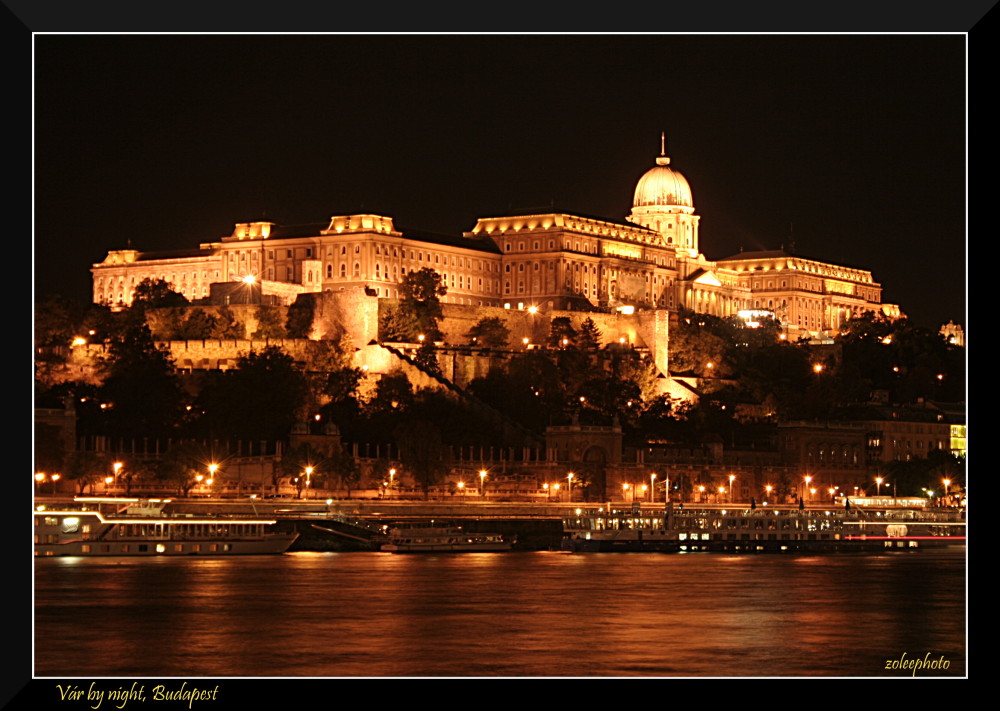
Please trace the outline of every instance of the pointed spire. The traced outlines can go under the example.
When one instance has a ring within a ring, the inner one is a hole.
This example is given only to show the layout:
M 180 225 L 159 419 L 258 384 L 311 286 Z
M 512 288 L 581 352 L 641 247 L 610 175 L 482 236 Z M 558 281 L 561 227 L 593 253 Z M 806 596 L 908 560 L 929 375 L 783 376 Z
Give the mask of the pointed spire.
M 661 134 L 661 151 L 660 156 L 658 156 L 656 160 L 656 164 L 663 166 L 669 165 L 671 159 L 666 155 L 665 144 L 665 130 Z

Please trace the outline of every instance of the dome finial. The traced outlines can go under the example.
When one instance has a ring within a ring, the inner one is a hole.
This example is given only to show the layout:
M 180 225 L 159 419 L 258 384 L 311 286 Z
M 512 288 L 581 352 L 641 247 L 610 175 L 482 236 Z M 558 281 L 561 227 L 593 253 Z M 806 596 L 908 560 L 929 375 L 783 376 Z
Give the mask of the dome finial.
M 669 157 L 666 156 L 665 145 L 665 130 L 661 134 L 661 152 L 659 157 L 657 157 L 656 162 L 657 165 L 668 165 L 670 161 Z

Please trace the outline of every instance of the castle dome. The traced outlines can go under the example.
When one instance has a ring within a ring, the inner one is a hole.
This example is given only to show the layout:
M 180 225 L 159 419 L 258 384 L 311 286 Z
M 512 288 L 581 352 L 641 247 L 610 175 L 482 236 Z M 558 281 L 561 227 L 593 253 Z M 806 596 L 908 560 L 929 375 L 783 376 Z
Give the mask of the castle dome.
M 662 154 L 655 159 L 657 165 L 646 172 L 639 180 L 635 190 L 633 207 L 659 206 L 677 206 L 689 208 L 694 208 L 691 189 L 687 181 L 681 173 L 669 167 L 670 158 Z

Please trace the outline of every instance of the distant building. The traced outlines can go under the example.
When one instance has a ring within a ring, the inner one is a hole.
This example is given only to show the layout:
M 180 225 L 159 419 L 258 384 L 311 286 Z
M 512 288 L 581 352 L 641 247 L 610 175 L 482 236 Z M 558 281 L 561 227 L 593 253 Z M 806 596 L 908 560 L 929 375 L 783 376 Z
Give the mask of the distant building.
M 391 217 L 371 214 L 339 215 L 317 224 L 283 225 L 265 221 L 237 223 L 231 234 L 186 251 L 146 253 L 131 249 L 110 251 L 104 261 L 92 267 L 94 301 L 115 307 L 130 304 L 136 286 L 143 278 L 162 278 L 190 300 L 210 299 L 227 303 L 291 303 L 299 293 L 340 291 L 363 287 L 381 298 L 397 298 L 399 281 L 409 272 L 429 267 L 439 273 L 448 291 L 443 302 L 460 305 L 573 310 L 600 308 L 615 310 L 652 309 L 676 312 L 681 308 L 726 317 L 743 310 L 773 311 L 790 335 L 813 337 L 834 332 L 851 316 L 870 310 L 898 317 L 898 306 L 881 303 L 882 288 L 868 271 L 806 258 L 787 250 L 741 253 L 714 262 L 699 251 L 699 224 L 690 187 L 683 175 L 673 168 L 661 145 L 661 154 L 636 184 L 632 209 L 623 222 L 559 211 L 484 217 L 461 236 L 439 235 L 397 226 Z
M 961 347 L 965 347 L 964 336 L 964 329 L 960 326 L 951 321 L 943 325 L 939 331 L 949 344 Z

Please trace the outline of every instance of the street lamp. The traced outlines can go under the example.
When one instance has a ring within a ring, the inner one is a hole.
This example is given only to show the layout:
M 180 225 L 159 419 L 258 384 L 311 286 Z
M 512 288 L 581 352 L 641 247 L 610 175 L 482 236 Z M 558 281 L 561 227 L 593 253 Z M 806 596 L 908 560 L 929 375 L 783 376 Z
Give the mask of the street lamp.
M 480 483 L 480 493 L 481 497 L 485 497 L 485 479 L 487 475 L 487 471 L 484 469 L 479 471 Z
M 43 472 L 37 472 L 34 476 L 36 483 L 36 492 L 40 490 L 40 488 L 44 481 L 46 477 Z
M 731 473 L 728 477 L 730 485 L 730 503 L 733 503 L 734 499 L 734 488 L 733 483 L 735 479 L 735 474 Z
M 948 489 L 952 481 L 948 478 L 943 478 L 942 482 L 944 486 L 944 494 L 946 498 L 948 497 L 949 493 Z
M 810 475 L 805 475 L 804 478 L 805 483 L 805 487 L 803 491 L 803 498 L 805 498 L 806 490 L 809 486 L 810 482 L 811 482 L 813 477 Z
M 61 475 L 57 473 L 53 473 L 50 478 L 52 483 L 52 492 L 54 496 L 56 493 L 56 485 L 58 481 L 61 477 Z
M 650 473 L 650 485 L 651 503 L 655 503 L 655 481 L 657 477 L 656 473 Z
M 765 485 L 766 498 L 769 500 L 773 487 L 772 485 L 768 484 L 769 485 Z
M 394 478 L 396 473 L 396 468 L 389 468 L 389 493 L 390 499 L 392 494 L 392 487 L 394 482 Z
M 465 482 L 460 480 L 456 485 L 457 488 L 461 493 L 464 499 L 464 494 Z
M 875 481 L 877 485 L 877 496 L 880 496 L 880 489 L 881 485 L 883 482 L 883 477 L 879 476 L 875 478 Z
M 112 467 L 113 469 L 113 482 L 116 489 L 117 487 L 117 478 L 121 469 L 122 469 L 123 465 L 122 461 L 118 461 L 113 463 Z
M 622 483 L 623 497 L 623 501 L 627 501 L 627 496 L 629 487 L 629 483 Z
M 306 477 L 306 498 L 309 498 L 309 491 L 311 484 L 311 475 L 315 469 L 311 466 L 306 466 L 304 470 Z
M 568 484 L 568 501 L 572 502 L 572 485 L 574 476 L 574 472 L 569 472 L 567 476 Z

